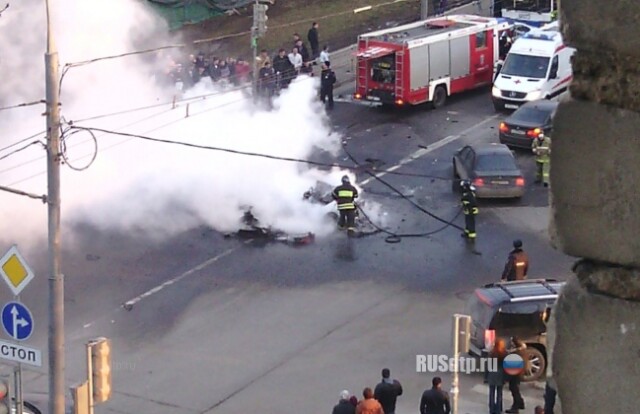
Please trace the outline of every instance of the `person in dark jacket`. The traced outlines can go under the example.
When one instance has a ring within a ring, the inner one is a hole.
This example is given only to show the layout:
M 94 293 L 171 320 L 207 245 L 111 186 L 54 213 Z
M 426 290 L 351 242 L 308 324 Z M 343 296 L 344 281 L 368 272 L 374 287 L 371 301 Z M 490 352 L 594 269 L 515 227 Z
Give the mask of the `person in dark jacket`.
M 390 371 L 387 367 L 382 370 L 382 381 L 375 387 L 374 394 L 374 398 L 379 401 L 383 408 L 385 414 L 395 414 L 395 410 L 397 397 L 402 395 L 403 389 L 399 381 L 390 378 Z
M 502 280 L 511 281 L 526 279 L 528 271 L 529 263 L 528 255 L 523 251 L 522 246 L 523 245 L 521 240 L 514 240 L 513 245 L 514 249 L 509 254 L 502 276 Z
M 502 414 L 503 402 L 503 389 L 505 381 L 505 374 L 503 368 L 503 361 L 507 355 L 507 351 L 505 342 L 502 338 L 496 341 L 495 345 L 489 354 L 489 358 L 496 358 L 497 362 L 496 371 L 489 371 L 487 377 L 489 388 L 489 408 L 490 414 Z
M 319 55 L 319 51 L 320 53 L 319 47 L 318 28 L 319 26 L 317 22 L 313 22 L 311 27 L 308 32 L 307 36 L 312 52 L 311 59 L 316 59 Z
M 293 78 L 294 68 L 286 53 L 285 49 L 280 49 L 278 54 L 273 59 L 273 68 L 276 73 L 276 76 L 279 81 L 279 88 L 286 88 L 289 84 Z
M 321 83 L 320 98 L 323 104 L 326 103 L 328 111 L 334 109 L 334 104 L 333 89 L 336 82 L 336 77 L 335 73 L 330 66 L 330 62 L 325 62 L 322 67 L 321 78 Z
M 434 377 L 432 380 L 432 388 L 425 391 L 421 398 L 419 410 L 421 414 L 450 414 L 451 410 L 448 393 L 447 393 L 441 389 L 442 385 L 442 381 L 440 377 Z
M 525 363 L 525 367 L 518 375 L 508 375 L 506 378 L 509 384 L 509 390 L 511 393 L 513 401 L 512 407 L 505 411 L 505 413 L 514 414 L 519 413 L 519 410 L 525 410 L 525 405 L 524 400 L 520 391 L 520 384 L 524 376 L 524 373 L 526 369 L 526 362 L 528 359 L 526 353 L 527 346 L 522 340 L 515 336 L 511 338 L 511 348 L 507 351 L 519 355 Z
M 275 89 L 275 73 L 273 69 L 270 65 L 270 62 L 266 62 L 264 66 L 259 70 L 260 90 L 262 97 L 269 100 L 273 97 Z
M 298 40 L 296 43 L 296 47 L 302 58 L 303 64 L 301 70 L 302 73 L 309 73 L 311 60 L 312 60 L 308 51 L 302 40 Z
M 340 395 L 340 398 L 338 404 L 334 406 L 332 414 L 355 414 L 356 407 L 352 404 L 350 400 L 351 396 L 349 390 L 343 390 Z

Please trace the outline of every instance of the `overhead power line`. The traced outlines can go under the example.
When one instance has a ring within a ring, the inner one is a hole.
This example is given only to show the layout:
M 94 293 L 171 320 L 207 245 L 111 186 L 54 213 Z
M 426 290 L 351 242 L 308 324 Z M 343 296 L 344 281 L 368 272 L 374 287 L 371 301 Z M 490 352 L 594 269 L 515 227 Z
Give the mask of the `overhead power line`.
M 38 199 L 46 203 L 48 198 L 44 195 L 39 195 L 19 190 L 4 186 L 0 186 L 0 191 L 3 191 L 27 197 L 33 199 Z
M 46 100 L 43 99 L 35 101 L 22 103 L 3 107 L 0 107 L 0 111 L 2 111 L 14 109 L 31 106 L 41 104 L 45 104 Z
M 229 153 L 237 155 L 249 156 L 287 162 L 301 163 L 320 167 L 335 168 L 340 168 L 350 170 L 371 170 L 371 166 L 357 166 L 334 163 L 328 163 L 309 160 L 290 157 L 278 156 L 267 154 L 236 150 L 232 149 L 191 143 L 179 141 L 158 138 L 137 134 L 122 132 L 99 128 L 89 127 L 82 127 L 73 125 L 69 129 L 77 129 L 98 132 L 154 142 L 176 145 L 192 148 L 208 150 Z M 374 169 L 376 175 L 383 173 L 391 175 L 419 177 L 422 178 L 430 178 L 450 181 L 451 179 L 438 176 L 434 176 L 422 174 L 406 173 L 393 170 L 378 170 Z
M 1 148 L 0 147 L 0 152 L 4 151 L 20 144 L 36 137 L 40 135 L 42 135 L 46 133 L 46 131 L 42 131 L 25 138 Z
M 44 147 L 44 145 L 41 141 L 37 140 L 10 152 L 0 157 L 0 160 L 3 160 L 9 157 L 26 149 L 32 146 L 38 144 L 42 144 Z

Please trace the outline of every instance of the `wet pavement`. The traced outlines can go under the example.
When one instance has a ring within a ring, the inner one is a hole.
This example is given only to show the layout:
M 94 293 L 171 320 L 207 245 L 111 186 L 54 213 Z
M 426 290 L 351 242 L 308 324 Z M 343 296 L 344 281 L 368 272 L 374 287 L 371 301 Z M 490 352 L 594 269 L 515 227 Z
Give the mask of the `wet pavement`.
M 99 233 L 92 228 L 77 228 L 78 241 L 65 255 L 67 335 L 67 377 L 69 385 L 81 381 L 84 375 L 83 344 L 95 335 L 113 339 L 113 400 L 96 408 L 96 413 L 237 413 L 251 410 L 266 413 L 329 412 L 343 388 L 360 395 L 364 386 L 376 386 L 381 368 L 388 367 L 405 388 L 396 413 L 416 412 L 422 391 L 430 384 L 432 374 L 416 374 L 416 354 L 451 354 L 451 314 L 464 311 L 465 300 L 476 286 L 498 280 L 513 238 L 521 238 L 531 259 L 530 277 L 567 278 L 572 260 L 552 249 L 547 239 L 548 191 L 528 183 L 526 195 L 519 201 L 481 201 L 478 223 L 477 255 L 472 253 L 456 228 L 444 224 L 416 208 L 412 202 L 447 222 L 457 216 L 455 223 L 462 226 L 458 195 L 452 192 L 451 154 L 460 146 L 476 142 L 497 142 L 498 117 L 493 112 L 488 89 L 453 97 L 441 111 L 418 107 L 390 111 L 339 101 L 331 115 L 336 130 L 343 132 L 346 151 L 336 162 L 374 163 L 380 169 L 394 168 L 397 172 L 428 175 L 421 177 L 387 174 L 381 178 L 406 196 L 407 200 L 364 172 L 357 177 L 365 198 L 381 205 L 388 232 L 401 234 L 435 232 L 427 237 L 402 238 L 399 243 L 386 243 L 384 233 L 354 240 L 339 232 L 300 248 L 279 244 L 257 245 L 225 236 L 206 228 L 195 229 L 168 241 L 152 242 L 129 235 Z M 487 413 L 486 392 L 480 375 L 465 375 L 461 380 L 460 413 Z M 25 295 L 42 326 L 46 324 L 46 278 L 41 278 Z M 33 371 L 24 374 L 30 392 L 46 392 L 46 377 Z M 529 383 L 524 388 L 528 413 L 541 401 L 542 390 Z M 518 152 L 517 161 L 529 179 L 533 174 L 533 158 L 525 152 Z M 32 343 L 46 350 L 46 330 L 39 329 Z M 448 387 L 452 377 L 440 373 Z M 43 274 L 42 263 L 31 264 Z

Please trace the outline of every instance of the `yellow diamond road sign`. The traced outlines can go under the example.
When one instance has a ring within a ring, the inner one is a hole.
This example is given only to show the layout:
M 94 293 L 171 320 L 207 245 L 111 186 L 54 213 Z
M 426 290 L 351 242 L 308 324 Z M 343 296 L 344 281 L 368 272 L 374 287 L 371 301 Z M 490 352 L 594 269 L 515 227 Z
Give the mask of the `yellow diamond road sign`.
M 7 284 L 15 296 L 19 295 L 21 291 L 25 288 L 34 277 L 33 273 L 24 259 L 18 250 L 16 246 L 12 246 L 10 250 L 0 259 L 0 274 Z

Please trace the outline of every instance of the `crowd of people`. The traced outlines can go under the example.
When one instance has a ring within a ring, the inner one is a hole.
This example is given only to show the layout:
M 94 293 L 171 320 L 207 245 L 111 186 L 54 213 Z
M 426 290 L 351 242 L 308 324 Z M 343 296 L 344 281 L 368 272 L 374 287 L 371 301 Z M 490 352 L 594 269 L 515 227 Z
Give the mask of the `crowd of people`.
M 307 33 L 308 48 L 299 33 L 293 33 L 293 42 L 289 49 L 281 48 L 272 57 L 267 49 L 261 50 L 255 61 L 258 69 L 258 89 L 261 97 L 269 99 L 278 94 L 280 90 L 286 89 L 295 78 L 302 75 L 314 76 L 314 67 L 320 66 L 321 88 L 321 98 L 323 102 L 327 102 L 329 110 L 333 108 L 333 85 L 336 81 L 335 74 L 330 67 L 329 47 L 325 45 L 321 50 L 319 39 L 319 24 L 315 21 Z M 186 59 L 175 59 L 170 57 L 163 63 L 164 70 L 161 75 L 161 81 L 174 85 L 181 92 L 191 88 L 204 78 L 210 78 L 212 82 L 224 86 L 238 87 L 246 85 L 253 81 L 253 68 L 250 60 L 242 58 L 223 58 L 213 55 L 206 55 L 202 51 L 188 56 Z
M 333 409 L 332 414 L 394 414 L 395 412 L 397 398 L 403 394 L 403 388 L 399 381 L 391 378 L 391 374 L 389 368 L 384 368 L 381 373 L 383 378 L 380 383 L 373 390 L 369 387 L 364 388 L 361 401 L 347 390 L 343 390 L 340 394 L 339 400 Z

